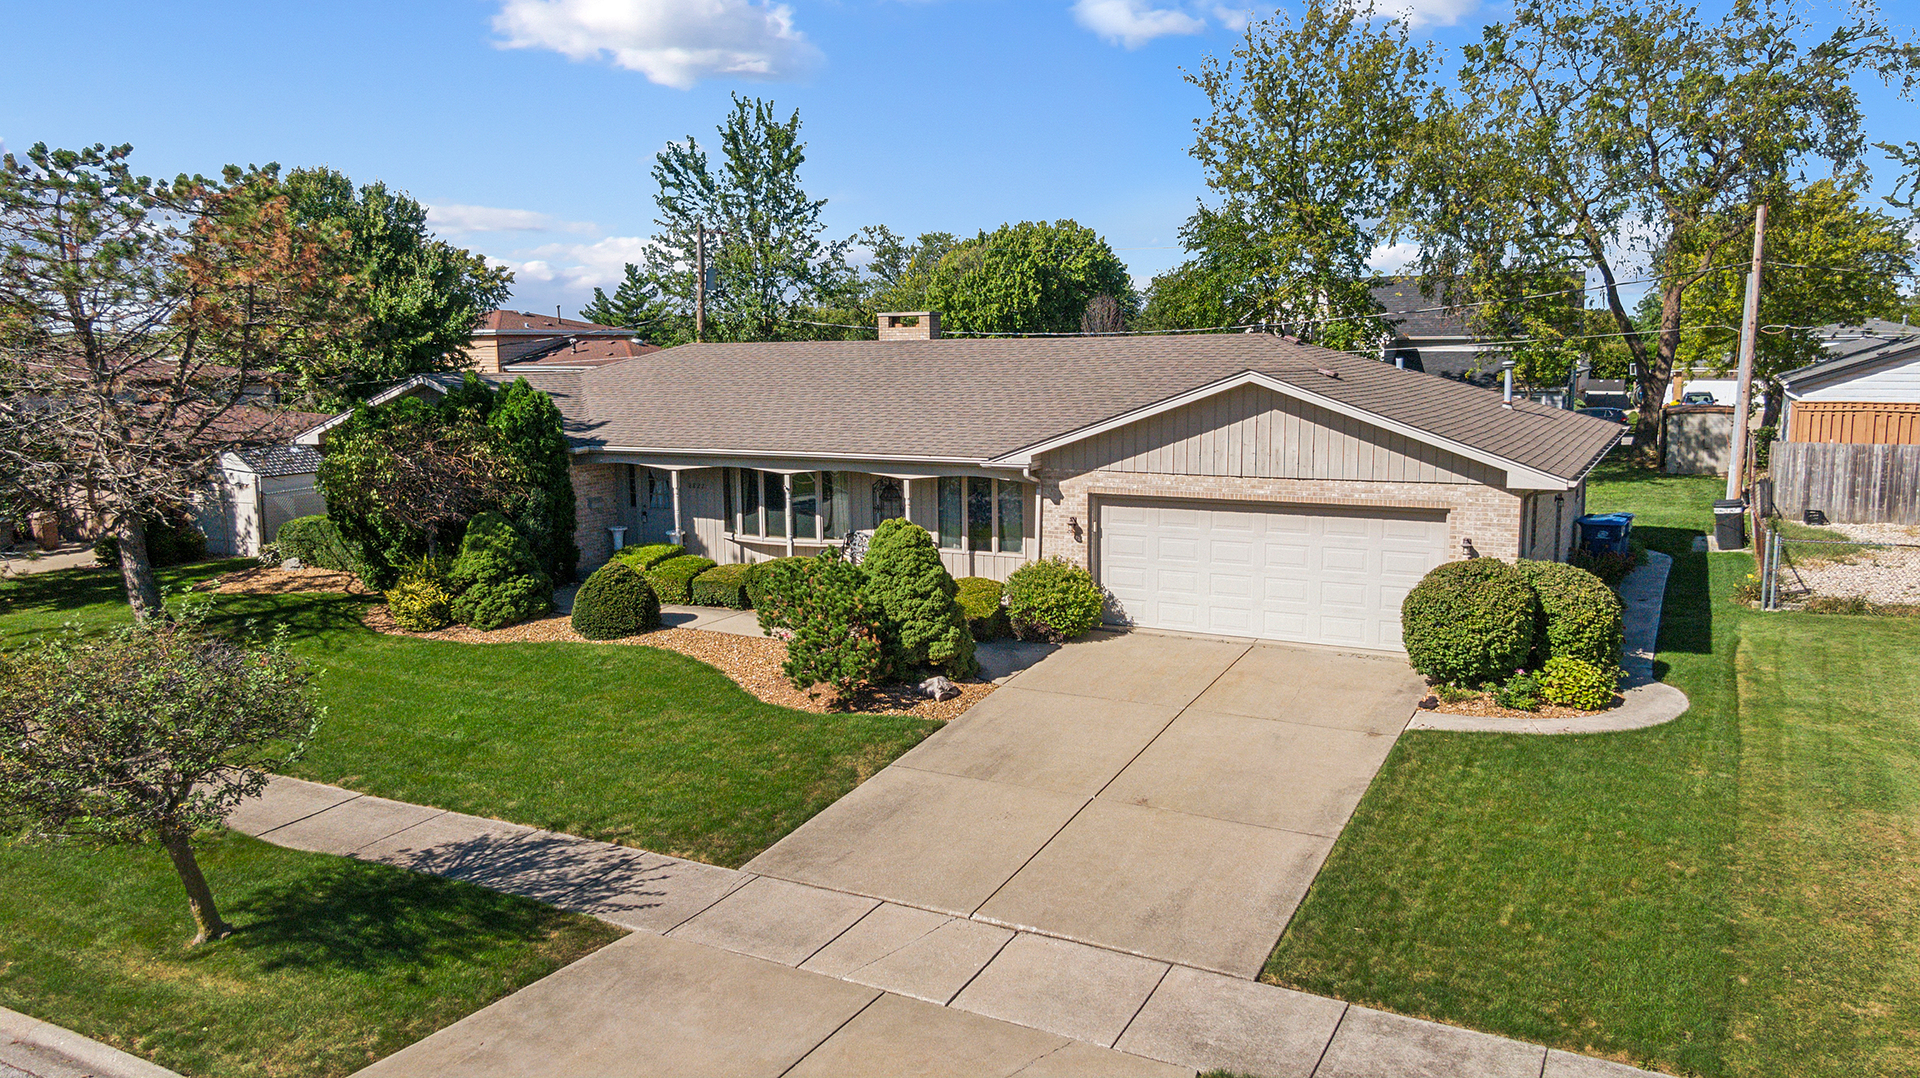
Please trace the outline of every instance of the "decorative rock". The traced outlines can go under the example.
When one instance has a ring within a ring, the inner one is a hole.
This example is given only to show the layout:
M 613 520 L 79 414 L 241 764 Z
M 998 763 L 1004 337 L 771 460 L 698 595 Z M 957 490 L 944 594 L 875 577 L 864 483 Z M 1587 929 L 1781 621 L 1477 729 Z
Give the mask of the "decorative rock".
M 943 676 L 935 676 L 919 684 L 918 690 L 936 702 L 958 697 L 962 691 L 951 681 Z
M 1418 703 L 1418 707 L 1425 710 L 1433 710 L 1438 708 L 1440 702 L 1437 696 L 1431 694 L 1422 698 Z
M 305 567 L 301 559 L 296 557 L 286 559 L 278 566 L 283 570 L 299 570 Z

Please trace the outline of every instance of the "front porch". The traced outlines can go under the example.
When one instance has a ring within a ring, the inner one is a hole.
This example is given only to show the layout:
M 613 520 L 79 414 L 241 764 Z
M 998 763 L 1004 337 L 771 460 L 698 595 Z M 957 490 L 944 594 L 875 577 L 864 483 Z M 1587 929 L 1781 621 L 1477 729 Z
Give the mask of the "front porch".
M 908 462 L 869 464 L 870 471 L 847 470 L 840 462 L 751 459 L 723 461 L 618 453 L 592 453 L 575 460 L 574 475 L 583 574 L 612 557 L 618 527 L 621 546 L 676 542 L 721 564 L 751 563 L 786 556 L 807 556 L 843 543 L 850 533 L 870 530 L 885 520 L 904 516 L 933 534 L 945 565 L 955 577 L 980 576 L 1004 580 L 1014 569 L 1040 556 L 1043 507 L 1037 485 L 1019 469 L 994 470 L 965 465 L 942 466 Z

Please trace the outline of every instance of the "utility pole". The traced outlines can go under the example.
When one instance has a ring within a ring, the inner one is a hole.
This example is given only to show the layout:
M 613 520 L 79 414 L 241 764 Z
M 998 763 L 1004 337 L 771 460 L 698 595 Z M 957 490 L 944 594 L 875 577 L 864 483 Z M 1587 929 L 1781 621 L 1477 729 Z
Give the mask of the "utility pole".
M 704 341 L 706 302 L 706 275 L 705 228 L 703 224 L 697 226 L 695 298 L 695 342 Z
M 1765 227 L 1769 208 L 1763 203 L 1756 210 L 1751 268 L 1747 283 L 1739 356 L 1737 390 L 1730 453 L 1726 499 L 1730 501 L 1743 497 L 1751 385 L 1757 340 Z

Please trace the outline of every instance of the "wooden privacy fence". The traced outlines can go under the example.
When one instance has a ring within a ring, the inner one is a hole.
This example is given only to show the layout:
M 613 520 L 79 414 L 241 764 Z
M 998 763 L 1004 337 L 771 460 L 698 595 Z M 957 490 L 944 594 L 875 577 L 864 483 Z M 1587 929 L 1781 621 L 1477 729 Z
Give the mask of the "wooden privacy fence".
M 1835 523 L 1885 522 L 1920 525 L 1920 445 L 1777 442 L 1772 446 L 1769 467 L 1774 482 L 1773 499 L 1780 514 L 1790 519 L 1800 519 L 1807 509 L 1820 510 Z

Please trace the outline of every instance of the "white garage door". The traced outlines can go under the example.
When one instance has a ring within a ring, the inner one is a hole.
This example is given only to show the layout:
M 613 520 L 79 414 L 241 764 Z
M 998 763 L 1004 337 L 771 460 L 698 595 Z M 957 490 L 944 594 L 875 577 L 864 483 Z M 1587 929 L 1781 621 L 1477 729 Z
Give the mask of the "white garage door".
M 1442 513 L 1242 508 L 1174 502 L 1111 502 L 1100 506 L 1098 574 L 1131 623 L 1146 627 L 1393 650 L 1402 649 L 1398 610 L 1408 590 L 1446 557 L 1446 525 Z

